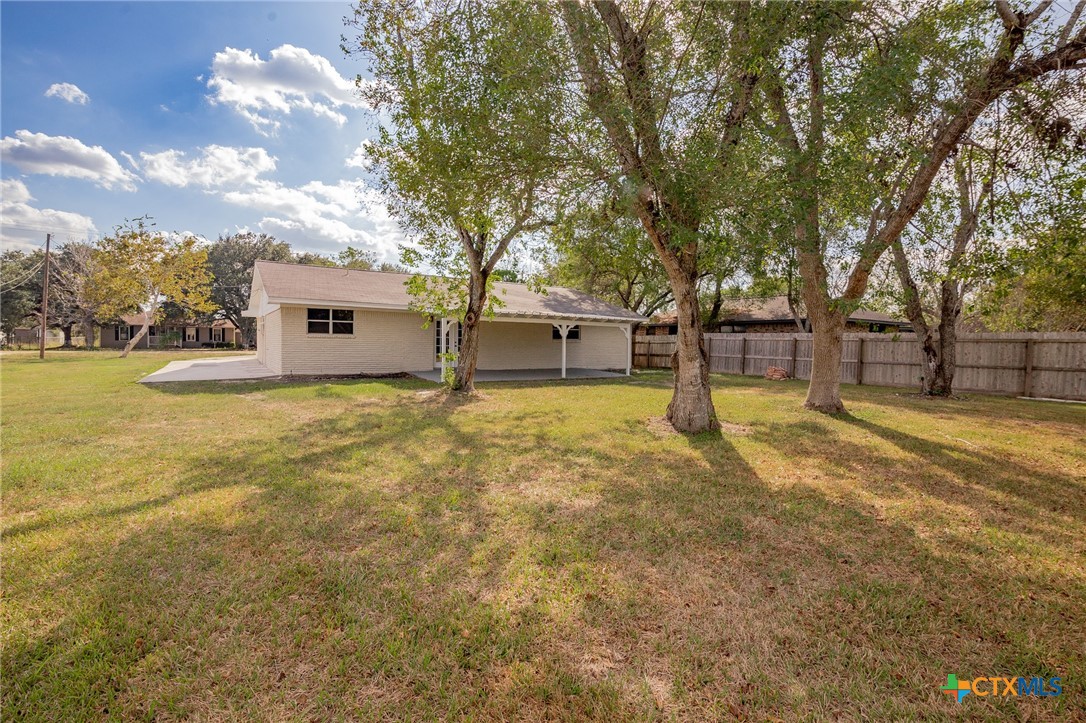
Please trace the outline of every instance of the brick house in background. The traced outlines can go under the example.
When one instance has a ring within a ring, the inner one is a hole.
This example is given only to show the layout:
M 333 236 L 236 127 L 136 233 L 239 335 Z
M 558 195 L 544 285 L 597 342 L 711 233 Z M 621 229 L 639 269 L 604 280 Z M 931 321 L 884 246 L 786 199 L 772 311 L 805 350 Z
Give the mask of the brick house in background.
M 146 336 L 140 340 L 137 348 L 219 348 L 242 344 L 241 332 L 229 320 L 202 321 L 172 320 L 168 319 L 159 324 L 151 326 Z M 139 332 L 146 320 L 146 315 L 142 313 L 122 317 L 121 323 L 102 325 L 100 329 L 100 346 L 104 348 L 122 348 Z
M 788 304 L 787 296 L 781 296 L 725 300 L 718 322 L 705 331 L 724 333 L 795 333 L 799 331 Z M 845 328 L 845 332 L 859 332 L 888 333 L 914 331 L 909 322 L 886 314 L 861 308 L 851 314 Z M 675 312 L 666 312 L 652 318 L 649 322 L 639 326 L 636 333 L 640 335 L 668 335 L 677 333 L 677 318 Z M 806 323 L 806 317 L 801 317 L 802 322 Z

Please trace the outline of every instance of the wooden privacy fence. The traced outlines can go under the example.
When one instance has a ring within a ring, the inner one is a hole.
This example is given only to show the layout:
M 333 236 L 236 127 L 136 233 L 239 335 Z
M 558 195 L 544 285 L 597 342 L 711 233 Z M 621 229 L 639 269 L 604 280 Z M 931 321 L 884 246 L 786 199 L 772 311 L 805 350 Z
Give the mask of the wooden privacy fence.
M 1086 400 L 1086 333 L 1046 333 L 989 333 L 960 335 L 957 342 L 957 365 L 954 390 L 1055 399 Z M 712 372 L 763 376 L 769 366 L 783 367 L 794 378 L 810 379 L 812 347 L 811 334 L 747 334 L 716 333 L 704 335 Z M 841 380 L 845 383 L 885 386 L 919 387 L 923 368 L 921 354 L 914 334 L 844 334 Z M 677 343 L 674 335 L 633 335 L 633 361 L 636 368 L 668 368 Z

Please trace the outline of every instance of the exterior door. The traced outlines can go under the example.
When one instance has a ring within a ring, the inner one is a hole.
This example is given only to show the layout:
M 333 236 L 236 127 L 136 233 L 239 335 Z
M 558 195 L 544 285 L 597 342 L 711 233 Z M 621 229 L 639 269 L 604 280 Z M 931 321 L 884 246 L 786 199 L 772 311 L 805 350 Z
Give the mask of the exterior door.
M 450 327 L 447 331 L 441 319 L 434 320 L 435 336 L 435 347 L 434 368 L 441 368 L 442 337 L 446 331 L 452 332 Z M 462 339 L 462 328 L 460 324 L 454 321 L 449 326 L 455 326 L 456 330 L 455 338 L 449 338 L 447 344 L 448 351 L 454 354 L 458 353 L 459 346 Z M 454 368 L 456 367 L 456 361 L 454 358 L 449 364 Z

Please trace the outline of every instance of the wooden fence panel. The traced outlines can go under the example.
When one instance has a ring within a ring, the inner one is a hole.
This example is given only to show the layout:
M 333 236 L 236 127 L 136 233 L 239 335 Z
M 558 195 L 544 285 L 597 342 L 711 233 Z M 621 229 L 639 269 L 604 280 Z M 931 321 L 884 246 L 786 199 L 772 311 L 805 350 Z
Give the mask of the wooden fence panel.
M 1073 399 L 1086 400 L 1086 344 L 1060 340 L 1038 339 L 1034 344 L 1032 392 L 1034 397 Z
M 957 344 L 957 368 L 954 385 L 956 390 L 1086 401 L 1086 333 L 1027 333 L 993 334 L 960 335 Z M 704 335 L 712 372 L 763 376 L 770 365 L 784 368 L 796 379 L 810 379 L 812 346 L 811 334 L 721 334 Z M 924 367 L 914 334 L 846 334 L 844 338 L 841 375 L 843 383 L 920 388 Z M 669 368 L 676 344 L 676 336 L 634 336 L 633 363 L 637 368 Z

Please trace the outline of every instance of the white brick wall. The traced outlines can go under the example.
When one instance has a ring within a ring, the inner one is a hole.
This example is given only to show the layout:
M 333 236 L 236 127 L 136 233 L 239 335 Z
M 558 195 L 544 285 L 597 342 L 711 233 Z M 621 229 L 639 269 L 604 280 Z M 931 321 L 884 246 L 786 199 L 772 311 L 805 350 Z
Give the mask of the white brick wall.
M 276 373 L 284 373 L 282 367 L 282 350 L 283 346 L 281 309 L 277 309 L 264 317 L 264 337 L 266 349 L 263 364 Z
M 621 326 L 581 326 L 581 342 L 567 342 L 567 367 L 575 367 L 595 369 L 612 369 L 625 370 L 627 365 L 628 341 Z
M 480 333 L 479 369 L 561 368 L 561 341 L 552 339 L 552 325 L 548 323 L 528 323 L 484 321 Z M 620 327 L 581 326 L 581 337 L 579 341 L 567 340 L 567 368 L 625 369 L 627 361 L 626 350 L 626 339 Z
M 435 366 L 435 331 L 433 325 L 423 330 L 423 319 L 418 313 L 355 310 L 355 330 L 351 337 L 307 333 L 306 307 L 283 306 L 260 320 L 264 333 L 258 359 L 271 370 L 284 375 L 336 375 L 397 373 L 430 369 Z M 524 323 L 484 321 L 481 328 L 479 369 L 559 368 L 561 364 L 561 340 L 552 340 L 550 323 Z M 627 361 L 627 341 L 620 327 L 582 326 L 580 341 L 567 341 L 567 368 L 625 369 Z
M 399 373 L 433 368 L 435 344 L 433 328 L 422 329 L 423 319 L 418 313 L 354 310 L 354 335 L 346 336 L 307 333 L 306 307 L 282 306 L 280 310 L 282 346 L 280 373 L 288 375 L 338 375 Z M 269 324 L 265 334 L 271 339 L 272 329 Z

